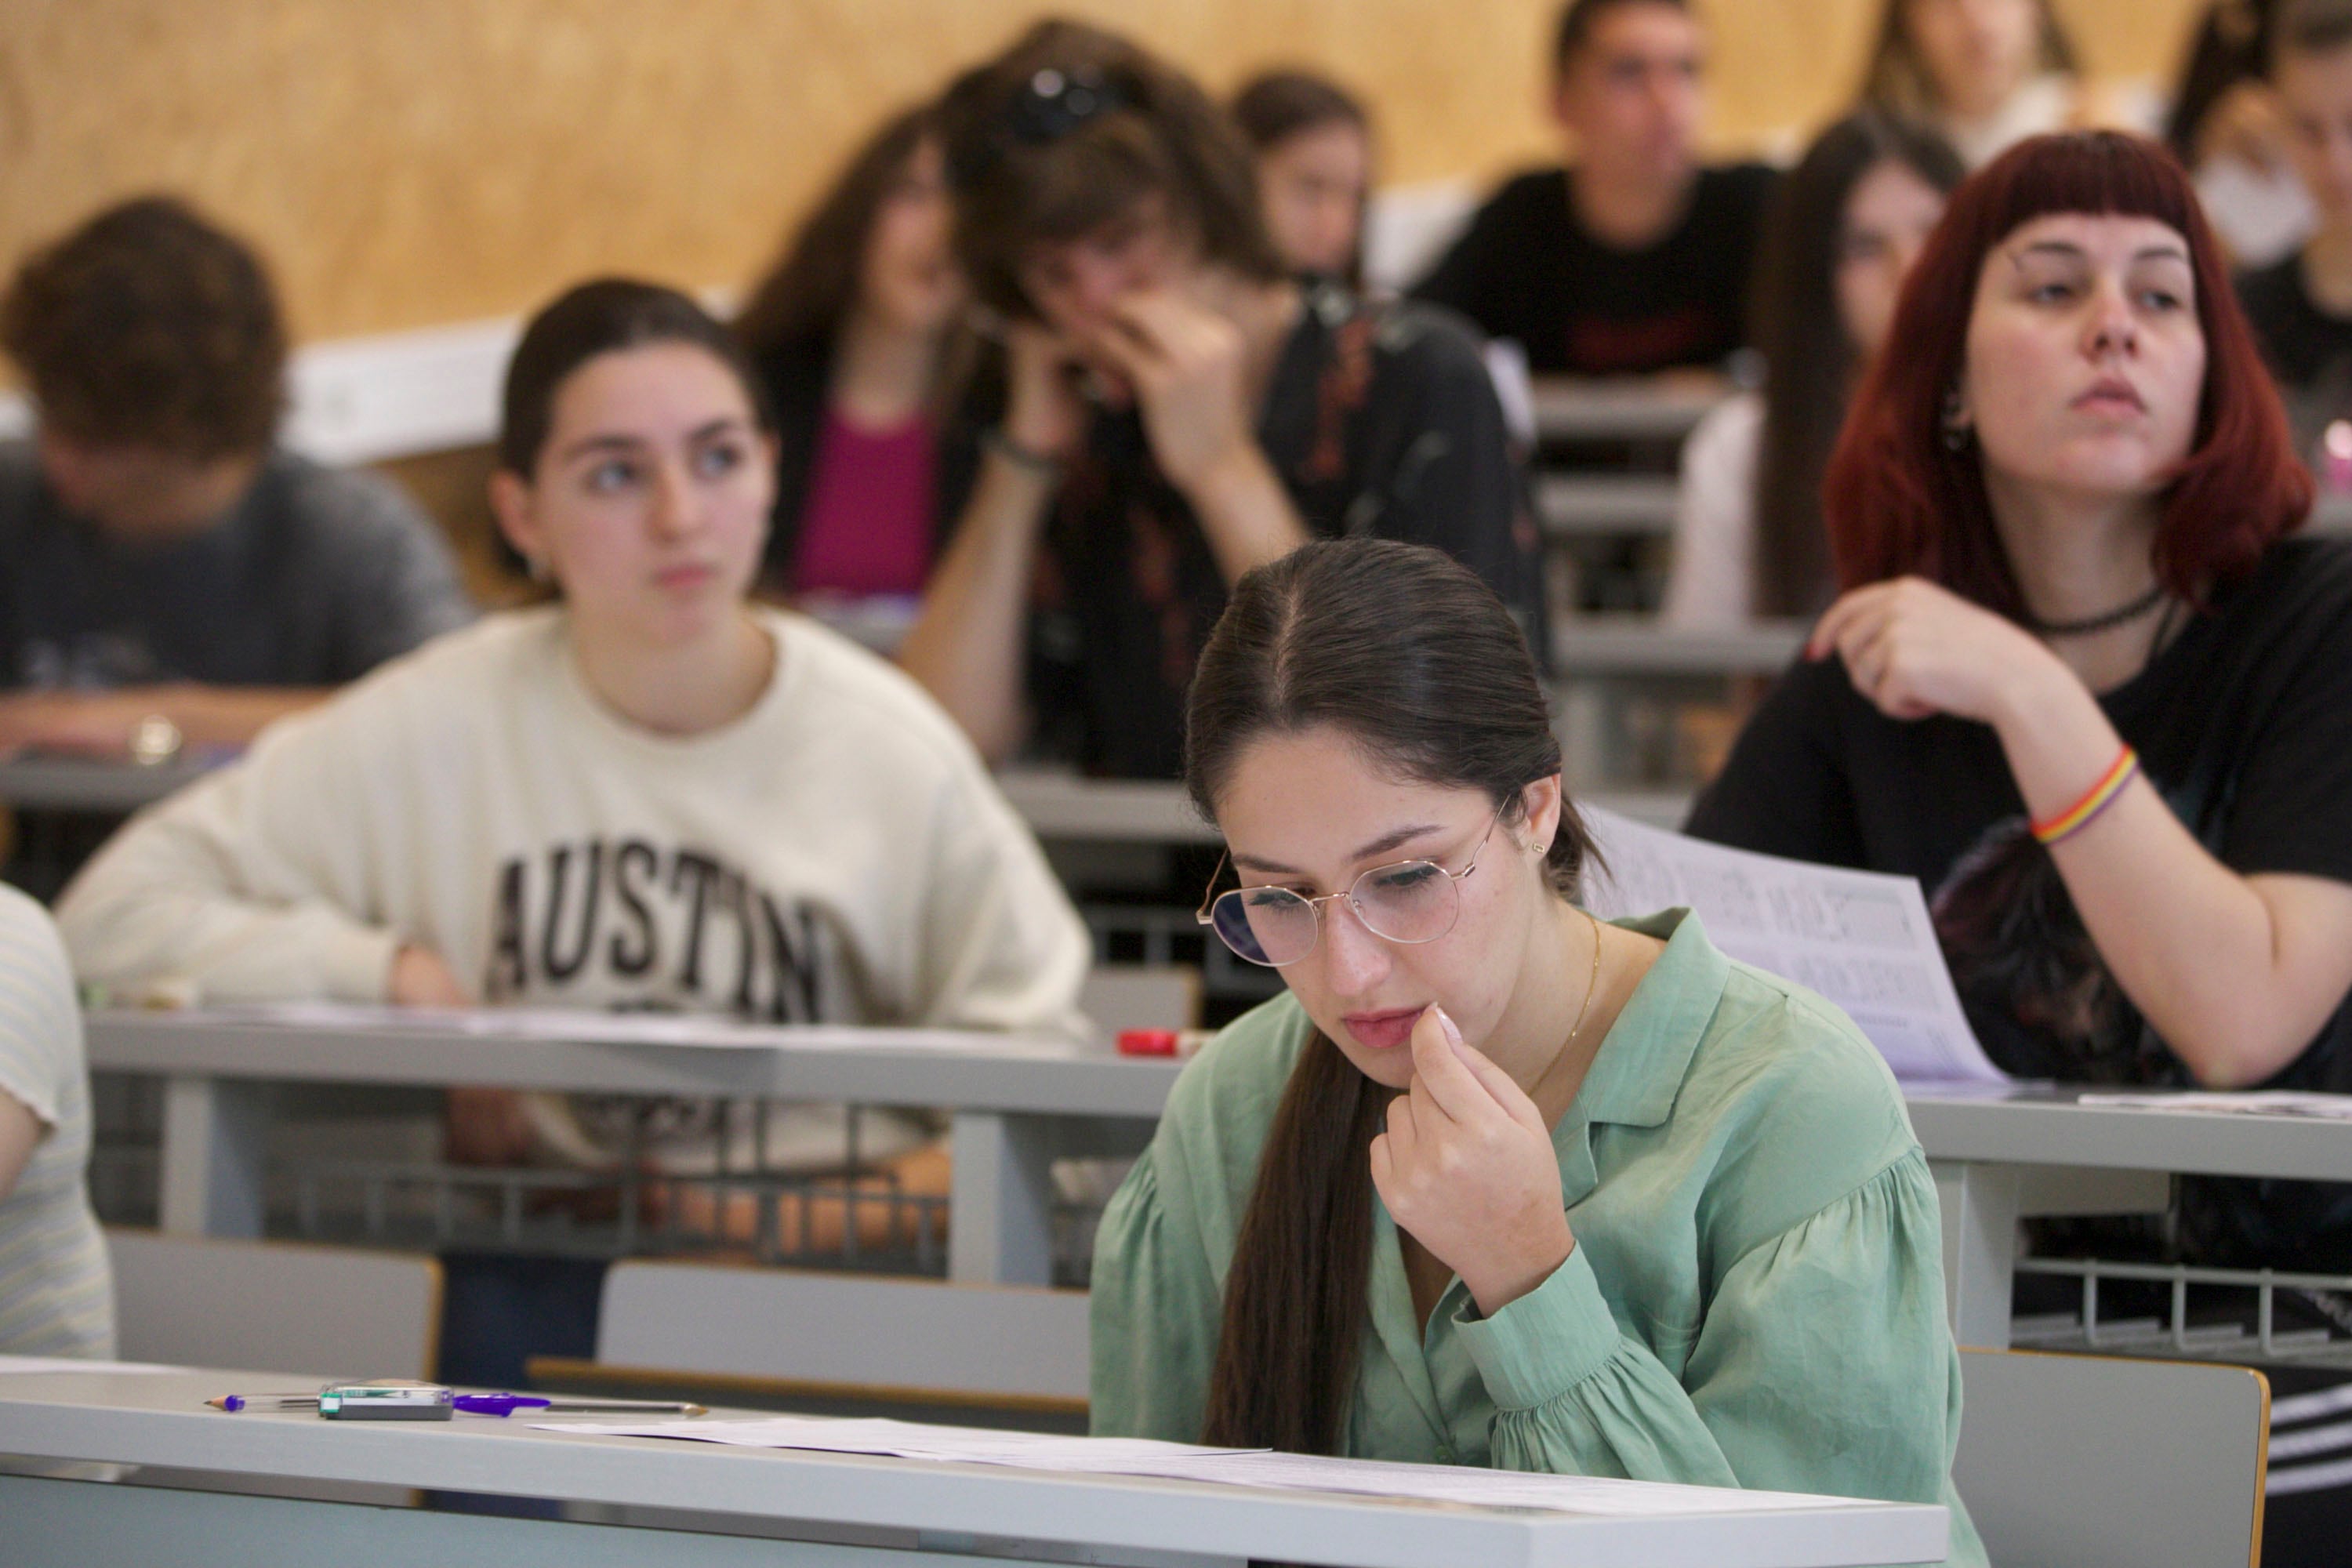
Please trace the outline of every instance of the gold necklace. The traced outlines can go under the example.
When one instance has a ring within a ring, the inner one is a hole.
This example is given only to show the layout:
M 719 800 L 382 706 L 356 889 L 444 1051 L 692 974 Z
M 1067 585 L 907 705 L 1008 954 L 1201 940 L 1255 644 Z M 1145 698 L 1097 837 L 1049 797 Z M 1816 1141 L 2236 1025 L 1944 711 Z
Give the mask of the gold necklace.
M 1587 991 L 1562 1051 L 1563 1056 L 1576 1043 L 1596 992 L 1600 967 L 1601 941 L 1600 922 L 1586 910 L 1585 914 L 1593 930 L 1593 954 Z
M 1588 979 L 1587 993 L 1580 1005 L 1568 1037 L 1544 1071 L 1528 1091 L 1531 1101 L 1544 1083 L 1570 1058 L 1590 1010 L 1596 992 L 1601 961 L 1601 924 L 1589 911 L 1580 910 L 1585 914 L 1593 930 L 1593 956 Z

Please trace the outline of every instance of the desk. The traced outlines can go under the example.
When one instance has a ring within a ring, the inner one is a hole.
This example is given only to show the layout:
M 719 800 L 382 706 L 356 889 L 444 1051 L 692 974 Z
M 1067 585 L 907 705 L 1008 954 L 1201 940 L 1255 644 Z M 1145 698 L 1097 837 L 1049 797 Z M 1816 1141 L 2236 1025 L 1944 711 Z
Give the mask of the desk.
M 1665 536 L 1674 531 L 1679 498 L 1678 481 L 1670 476 L 1553 471 L 1539 474 L 1533 482 L 1535 513 L 1547 538 Z
M 1221 844 L 1223 836 L 1197 814 L 1181 784 L 1160 781 L 1096 779 L 1048 769 L 1013 769 L 997 774 L 997 782 L 1009 801 L 1040 840 L 1050 842 L 1109 842 L 1150 844 Z M 1576 798 L 1660 827 L 1679 828 L 1691 802 L 1687 792 L 1667 789 L 1594 792 Z
M 1530 388 L 1536 430 L 1541 439 L 1563 441 L 1681 440 L 1713 408 L 1735 392 L 1726 382 L 1685 376 L 1664 381 L 1643 377 L 1611 378 L 1549 377 L 1535 380 Z
M 2014 1237 L 2018 1220 L 2029 1216 L 2160 1212 L 2169 1205 L 2172 1174 L 2352 1182 L 2352 1122 L 2080 1105 L 2081 1089 L 2021 1086 L 2006 1093 L 1974 1090 L 1946 1093 L 1914 1085 L 1906 1090 L 1911 1121 L 1937 1180 L 1941 1208 L 1947 1293 L 1956 1336 L 1963 1344 L 2001 1349 L 2009 1345 Z
M 1765 621 L 1735 629 L 1714 631 L 1685 631 L 1669 628 L 1647 616 L 1594 615 L 1563 619 L 1551 632 L 1556 677 L 1563 682 L 1591 677 L 1779 675 L 1796 656 L 1811 629 L 1810 621 Z
M 712 1026 L 714 1037 L 757 1042 L 727 1046 L 634 1046 L 478 1035 L 428 1021 L 385 1028 L 323 1029 L 197 1013 L 98 1013 L 87 1026 L 91 1068 L 163 1076 L 162 1226 L 170 1233 L 252 1236 L 260 1232 L 262 1177 L 273 1081 L 436 1086 L 464 1082 L 575 1092 L 820 1100 L 952 1108 L 954 1167 L 949 1239 L 950 1278 L 962 1282 L 1042 1284 L 1051 1281 L 1051 1161 L 1064 1156 L 1132 1154 L 1147 1142 L 1180 1068 L 1172 1060 L 1127 1058 L 1054 1041 L 940 1032 Z M 2172 1173 L 2352 1181 L 2352 1124 L 2079 1106 L 2074 1090 L 2032 1088 L 1960 1097 L 1914 1085 L 1906 1101 L 1939 1188 L 1948 1303 L 1959 1341 L 1993 1349 L 2008 1344 L 2015 1222 L 2027 1215 L 2157 1212 L 2168 1205 Z
M 429 1017 L 381 1028 L 299 1026 L 199 1011 L 185 1013 L 97 1012 L 87 1022 L 88 1058 L 92 1069 L 160 1075 L 164 1079 L 160 1222 L 167 1233 L 250 1237 L 261 1233 L 263 1170 L 274 1082 L 439 1087 L 465 1083 L 558 1091 L 700 1098 L 772 1098 L 952 1109 L 953 1175 L 950 1213 L 949 1274 L 957 1281 L 1045 1284 L 1051 1282 L 1051 1161 L 1066 1156 L 1134 1154 L 1147 1142 L 1179 1067 L 1171 1060 L 1126 1058 L 1055 1040 L 944 1031 L 709 1026 L 710 1045 L 633 1045 L 477 1034 Z
M 124 763 L 47 757 L 0 762 L 0 804 L 15 808 L 125 816 L 166 796 L 209 772 L 216 763 L 184 761 L 151 767 Z
M 525 1521 L 217 1491 L 178 1492 L 74 1480 L 0 1479 L 14 1563 L 39 1565 L 141 1561 L 205 1565 L 492 1561 L 511 1568 L 595 1568 L 651 1560 L 689 1565 L 791 1563 L 835 1568 L 915 1568 L 1008 1551 L 1024 1561 L 1209 1568 L 1265 1559 L 1367 1568 L 1812 1568 L 1940 1560 L 1949 1522 L 1942 1506 L 1824 1499 L 1819 1507 L 1706 1515 L 1600 1516 L 1432 1504 L 1400 1500 L 568 1434 L 532 1429 L 522 1418 L 458 1417 L 449 1423 L 331 1424 L 303 1414 L 220 1415 L 201 1403 L 229 1389 L 295 1387 L 267 1373 L 13 1374 L 0 1380 L 0 1452 L 203 1470 L 232 1478 L 415 1488 L 554 1500 L 595 1516 L 678 1526 L 656 1535 L 613 1525 Z

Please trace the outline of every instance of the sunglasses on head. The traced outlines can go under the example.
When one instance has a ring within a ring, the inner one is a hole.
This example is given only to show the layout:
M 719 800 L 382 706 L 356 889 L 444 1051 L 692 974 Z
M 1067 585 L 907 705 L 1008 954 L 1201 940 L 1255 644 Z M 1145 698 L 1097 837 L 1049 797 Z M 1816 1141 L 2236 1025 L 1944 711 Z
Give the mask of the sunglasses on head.
M 959 161 L 952 172 L 954 184 L 967 189 L 989 174 L 1013 143 L 1037 148 L 1056 143 L 1098 118 L 1130 106 L 1130 95 L 1115 80 L 1093 65 L 1065 68 L 1046 67 L 1033 72 L 1006 105 L 997 130 Z

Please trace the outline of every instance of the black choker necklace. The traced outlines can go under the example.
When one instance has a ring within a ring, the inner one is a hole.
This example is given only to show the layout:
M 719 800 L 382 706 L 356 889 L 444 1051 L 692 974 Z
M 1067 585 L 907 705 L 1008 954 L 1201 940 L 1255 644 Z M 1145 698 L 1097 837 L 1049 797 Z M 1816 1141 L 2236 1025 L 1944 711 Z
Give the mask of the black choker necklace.
M 2044 621 L 2027 614 L 2026 624 L 2032 631 L 2045 638 L 2085 636 L 2121 626 L 2147 615 L 2165 600 L 2168 591 L 2160 580 L 2142 595 L 2111 611 L 2083 619 L 2067 621 Z

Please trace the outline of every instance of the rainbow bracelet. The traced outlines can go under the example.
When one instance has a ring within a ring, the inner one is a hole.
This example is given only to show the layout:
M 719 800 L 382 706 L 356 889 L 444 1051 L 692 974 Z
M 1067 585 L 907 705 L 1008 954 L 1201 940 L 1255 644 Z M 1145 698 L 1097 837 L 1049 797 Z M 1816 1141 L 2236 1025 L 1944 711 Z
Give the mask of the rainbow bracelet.
M 2135 750 L 2126 744 L 2112 765 L 2078 802 L 2055 816 L 2030 824 L 2032 836 L 2044 847 L 2053 847 L 2084 829 L 2122 793 L 2139 770 L 2139 759 Z

